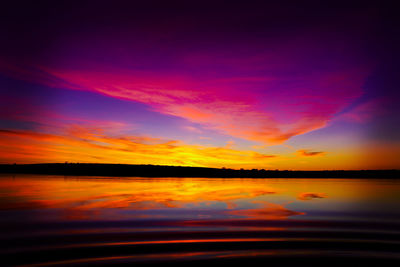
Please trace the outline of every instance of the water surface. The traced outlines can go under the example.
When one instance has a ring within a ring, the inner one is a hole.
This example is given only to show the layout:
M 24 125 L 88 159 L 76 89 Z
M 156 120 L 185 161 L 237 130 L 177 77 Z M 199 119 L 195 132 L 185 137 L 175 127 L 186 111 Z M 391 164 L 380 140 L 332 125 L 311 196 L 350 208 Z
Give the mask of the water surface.
M 39 175 L 1 175 L 0 180 L 0 223 L 1 255 L 4 265 L 58 266 L 83 265 L 161 263 L 215 262 L 228 263 L 263 261 L 276 266 L 289 265 L 306 266 L 310 264 L 322 264 L 326 265 L 364 263 L 391 263 L 399 260 L 400 230 L 400 181 L 393 179 L 278 179 L 160 178 L 71 177 Z

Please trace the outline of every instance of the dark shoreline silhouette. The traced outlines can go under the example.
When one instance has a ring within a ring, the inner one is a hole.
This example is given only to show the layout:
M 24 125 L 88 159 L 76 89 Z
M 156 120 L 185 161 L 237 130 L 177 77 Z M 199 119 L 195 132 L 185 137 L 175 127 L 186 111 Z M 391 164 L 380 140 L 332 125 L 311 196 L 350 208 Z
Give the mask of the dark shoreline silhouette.
M 151 177 L 201 177 L 224 178 L 400 178 L 400 170 L 335 170 L 313 171 L 283 170 L 272 170 L 256 169 L 246 170 L 242 169 L 238 170 L 223 168 L 189 167 L 177 166 L 149 165 L 110 164 L 75 163 L 45 163 L 41 164 L 0 164 L 0 173 L 48 174 L 57 175 L 92 176 L 109 176 L 126 177 L 130 176 Z

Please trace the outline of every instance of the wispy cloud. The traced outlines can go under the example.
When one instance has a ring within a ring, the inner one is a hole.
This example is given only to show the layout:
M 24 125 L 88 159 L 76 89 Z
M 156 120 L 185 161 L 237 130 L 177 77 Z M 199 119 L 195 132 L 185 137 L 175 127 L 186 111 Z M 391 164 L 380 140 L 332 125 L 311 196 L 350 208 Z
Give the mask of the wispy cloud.
M 382 97 L 367 101 L 356 106 L 349 111 L 339 116 L 338 119 L 344 119 L 353 122 L 361 123 L 365 123 L 371 121 L 375 117 L 381 116 L 386 114 L 388 114 L 388 110 L 384 110 L 385 105 L 390 105 L 392 100 Z
M 301 150 L 297 150 L 297 155 L 302 156 L 309 157 L 318 156 L 322 156 L 326 155 L 326 152 L 318 151 L 314 151 L 303 149 Z
M 262 166 L 268 163 L 277 156 L 264 154 L 243 150 L 238 150 L 226 147 L 191 145 L 175 140 L 167 140 L 145 136 L 121 135 L 110 135 L 102 129 L 72 125 L 61 134 L 51 134 L 31 131 L 15 130 L 0 130 L 0 145 L 2 149 L 1 162 L 21 162 L 25 163 L 34 162 L 62 162 L 66 161 L 123 163 L 202 166 L 238 168 L 244 166 Z
M 360 81 L 352 77 L 342 77 L 335 79 L 328 74 L 320 77 L 300 77 L 303 84 L 307 79 L 314 82 L 303 85 L 316 89 L 326 87 L 328 82 L 333 82 L 324 90 L 325 94 L 309 98 L 306 88 L 299 88 L 299 84 L 288 85 L 293 91 L 291 96 L 281 91 L 284 81 L 257 81 L 257 87 L 264 87 L 273 89 L 268 96 L 256 91 L 249 91 L 243 92 L 240 85 L 218 80 L 212 81 L 212 85 L 192 78 L 184 77 L 178 77 L 174 80 L 160 76 L 156 73 L 139 73 L 120 70 L 110 73 L 83 71 L 78 72 L 49 70 L 49 73 L 58 78 L 80 86 L 85 89 L 95 91 L 113 97 L 138 101 L 152 106 L 153 110 L 166 114 L 181 117 L 204 126 L 233 136 L 264 143 L 281 143 L 293 137 L 325 126 L 335 113 L 349 103 L 351 99 L 359 95 Z M 349 89 L 347 97 L 337 96 L 337 90 L 343 87 Z M 281 114 L 292 115 L 291 121 L 282 121 Z M 264 107 L 276 107 L 273 109 L 265 109 Z M 283 103 L 277 107 L 275 102 Z M 304 110 L 297 113 L 296 109 Z M 319 102 L 328 102 L 323 105 Z M 227 93 L 231 90 L 234 94 Z
M 170 47 L 174 53 L 173 59 L 169 58 L 162 64 L 176 66 L 172 68 L 151 68 L 127 67 L 114 62 L 109 65 L 75 56 L 76 51 L 64 47 L 66 53 L 59 52 L 57 56 L 64 54 L 73 55 L 67 59 L 69 64 L 26 64 L 22 67 L 16 67 L 9 63 L 2 66 L 15 77 L 55 88 L 64 88 L 91 91 L 111 97 L 138 102 L 148 105 L 152 110 L 162 114 L 176 116 L 201 125 L 202 129 L 211 129 L 227 135 L 266 144 L 280 144 L 295 136 L 325 127 L 336 114 L 363 94 L 362 86 L 368 74 L 368 68 L 344 56 L 348 51 L 342 53 L 340 59 L 326 52 L 327 58 L 310 58 L 301 55 L 312 55 L 314 51 L 330 50 L 334 46 L 334 42 L 321 44 L 314 40 L 303 43 L 296 39 L 296 44 L 290 44 L 285 40 L 285 45 L 266 47 L 252 52 L 227 54 L 213 47 L 205 54 L 192 51 L 182 52 Z M 145 62 L 146 56 L 137 52 L 134 48 L 129 48 L 129 55 Z M 157 64 L 155 60 L 149 57 L 150 63 Z M 71 64 L 78 67 L 70 68 Z

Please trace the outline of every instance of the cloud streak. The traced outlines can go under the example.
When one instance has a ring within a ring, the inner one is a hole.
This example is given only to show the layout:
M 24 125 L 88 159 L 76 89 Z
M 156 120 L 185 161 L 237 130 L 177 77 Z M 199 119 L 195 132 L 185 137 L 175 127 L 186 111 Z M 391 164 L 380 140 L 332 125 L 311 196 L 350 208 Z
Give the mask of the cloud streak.
M 292 37 L 293 41 L 279 40 L 274 44 L 260 46 L 253 43 L 224 44 L 227 49 L 222 49 L 218 46 L 208 46 L 201 49 L 164 45 L 165 54 L 156 59 L 151 56 L 154 51 L 146 49 L 135 43 L 128 47 L 129 42 L 104 42 L 109 49 L 105 52 L 102 46 L 93 45 L 97 49 L 86 52 L 85 47 L 63 45 L 57 48 L 53 56 L 58 59 L 52 62 L 24 62 L 22 67 L 10 62 L 2 63 L 2 69 L 10 75 L 22 80 L 38 83 L 49 87 L 89 91 L 115 98 L 137 102 L 145 104 L 152 110 L 168 116 L 175 116 L 200 125 L 205 129 L 212 129 L 226 135 L 266 144 L 280 144 L 291 138 L 326 126 L 334 116 L 363 94 L 362 86 L 369 73 L 368 64 L 362 64 L 352 56 L 352 47 L 338 48 L 342 46 L 332 39 L 322 42 L 313 36 L 327 37 L 320 32 L 307 33 L 309 39 L 301 42 L 297 35 Z M 72 36 L 70 42 L 76 39 L 83 43 L 92 44 L 93 40 L 88 36 Z M 117 51 L 124 48 L 127 56 L 132 62 L 128 64 L 120 59 Z M 95 59 L 103 53 L 114 60 L 106 63 Z M 88 52 L 96 57 L 86 57 Z
M 229 80 L 222 80 L 210 78 L 205 82 L 191 77 L 165 77 L 159 73 L 130 71 L 116 69 L 109 72 L 100 69 L 95 71 L 85 70 L 77 72 L 70 70 L 47 70 L 52 76 L 86 90 L 94 91 L 108 96 L 135 101 L 147 104 L 154 110 L 163 114 L 177 116 L 232 136 L 268 144 L 279 144 L 293 137 L 325 126 L 334 115 L 353 100 L 360 95 L 361 81 L 354 74 L 333 73 L 327 73 L 318 77 L 296 77 L 296 81 L 287 84 L 287 78 L 260 79 L 246 80 L 246 83 L 235 83 L 235 79 Z M 310 96 L 312 90 L 325 92 L 323 94 Z M 247 87 L 263 88 L 262 90 L 246 91 Z M 347 96 L 343 95 L 342 90 L 347 90 Z
M 311 157 L 318 156 L 322 156 L 326 155 L 326 152 L 318 151 L 312 151 L 304 149 L 300 150 L 297 150 L 297 155 L 304 157 Z
M 59 134 L 51 134 L 22 130 L 0 130 L 0 145 L 3 151 L 0 161 L 8 163 L 17 162 L 23 163 L 38 162 L 62 162 L 67 161 L 74 162 L 78 161 L 85 162 L 147 164 L 174 165 L 225 167 L 237 168 L 242 167 L 251 167 L 267 165 L 278 156 L 264 154 L 252 151 L 231 149 L 226 147 L 191 145 L 175 140 L 165 140 L 148 136 L 118 135 L 110 135 L 101 129 L 72 125 Z

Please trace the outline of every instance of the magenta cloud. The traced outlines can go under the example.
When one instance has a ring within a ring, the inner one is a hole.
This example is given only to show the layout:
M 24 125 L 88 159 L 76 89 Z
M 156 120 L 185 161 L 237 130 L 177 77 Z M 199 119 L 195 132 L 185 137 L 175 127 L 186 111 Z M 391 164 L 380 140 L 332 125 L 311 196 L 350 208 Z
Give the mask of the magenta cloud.
M 214 46 L 180 51 L 179 47 L 165 46 L 167 58 L 156 58 L 142 46 L 135 44 L 113 42 L 107 45 L 111 51 L 105 51 L 103 45 L 97 45 L 93 52 L 88 52 L 90 56 L 84 55 L 81 47 L 88 47 L 92 40 L 87 36 L 79 36 L 80 46 L 64 44 L 59 46 L 53 53 L 55 59 L 49 62 L 25 64 L 21 67 L 12 66 L 7 68 L 12 75 L 56 88 L 91 91 L 112 97 L 143 103 L 149 106 L 153 111 L 182 118 L 227 135 L 265 144 L 280 144 L 291 138 L 326 126 L 334 116 L 361 96 L 363 92 L 362 87 L 369 72 L 367 64 L 360 64 L 352 54 L 352 47 L 337 49 L 337 41 L 329 40 L 323 43 L 319 41 L 302 41 L 296 36 L 293 41 L 283 40 L 274 44 L 259 45 L 242 43 L 228 46 L 225 50 Z M 121 48 L 132 62 L 121 61 L 120 55 L 116 56 Z M 98 61 L 102 53 L 108 53 L 109 58 L 114 56 L 113 61 Z M 146 59 L 151 67 L 144 67 Z M 157 66 L 160 61 L 163 65 Z

